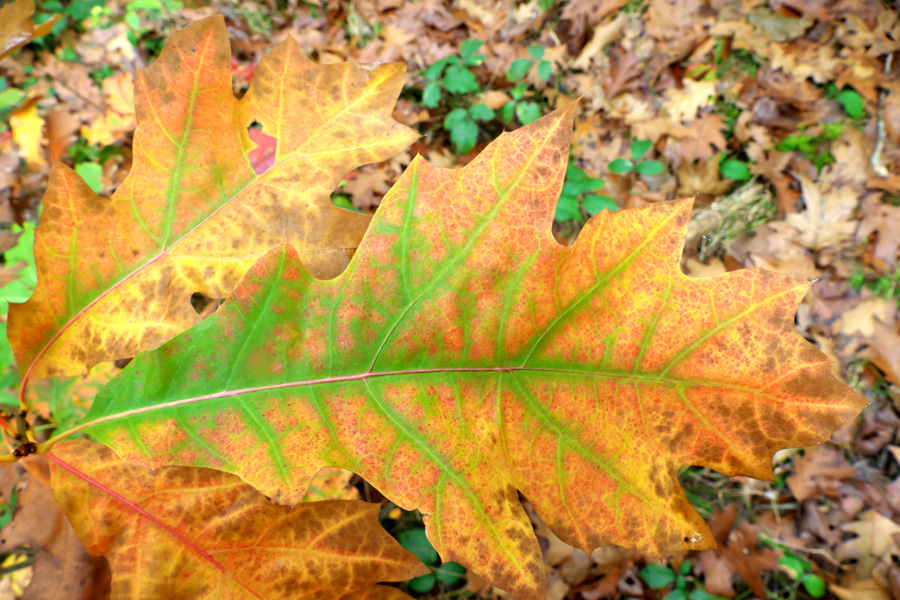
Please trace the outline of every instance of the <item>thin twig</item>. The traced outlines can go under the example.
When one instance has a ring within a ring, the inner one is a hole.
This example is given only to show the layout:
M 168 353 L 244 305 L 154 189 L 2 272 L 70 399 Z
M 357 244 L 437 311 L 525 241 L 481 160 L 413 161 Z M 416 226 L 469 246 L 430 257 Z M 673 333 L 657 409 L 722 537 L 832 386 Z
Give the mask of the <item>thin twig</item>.
M 875 148 L 870 158 L 870 163 L 875 173 L 880 177 L 885 177 L 889 174 L 888 170 L 882 162 L 881 157 L 884 146 L 886 134 L 886 129 L 883 116 L 884 108 L 884 99 L 886 95 L 885 89 L 879 92 L 876 123 L 877 139 Z M 883 72 L 886 74 L 890 71 L 893 57 L 893 51 L 886 56 Z

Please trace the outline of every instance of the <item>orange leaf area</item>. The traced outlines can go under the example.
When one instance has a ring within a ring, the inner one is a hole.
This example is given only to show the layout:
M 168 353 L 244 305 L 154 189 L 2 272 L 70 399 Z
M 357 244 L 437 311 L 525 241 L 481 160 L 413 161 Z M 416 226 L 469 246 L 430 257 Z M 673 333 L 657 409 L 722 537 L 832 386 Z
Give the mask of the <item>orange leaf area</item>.
M 308 270 L 319 278 L 334 277 L 345 268 L 371 217 L 334 207 L 329 196 L 344 175 L 358 166 L 388 158 L 405 148 L 418 134 L 391 119 L 391 110 L 403 84 L 405 65 L 396 63 L 368 67 L 351 62 L 318 66 L 307 58 L 291 37 L 262 58 L 247 93 L 238 101 L 232 91 L 229 41 L 222 17 L 210 17 L 172 35 L 155 64 L 136 73 L 134 95 L 137 124 L 132 171 L 110 199 L 98 197 L 74 171 L 59 162 L 53 168 L 35 243 L 38 284 L 30 301 L 10 307 L 9 336 L 23 379 L 83 374 L 95 363 L 131 356 L 154 347 L 201 320 L 189 301 L 193 292 L 217 299 L 226 297 L 248 268 L 266 251 L 286 240 L 298 247 Z M 273 167 L 258 175 L 247 156 L 253 147 L 247 128 L 256 123 L 277 140 Z M 127 92 L 103 86 L 111 106 L 127 112 Z M 127 83 L 111 79 L 110 86 Z
M 564 541 L 588 552 L 604 544 L 626 545 L 657 556 L 680 550 L 713 548 L 715 539 L 678 484 L 677 469 L 691 464 L 762 479 L 771 479 L 772 454 L 782 448 L 816 445 L 862 409 L 866 401 L 833 377 L 829 360 L 795 332 L 794 314 L 809 285 L 766 270 L 744 270 L 696 280 L 679 269 L 692 202 L 663 202 L 623 212 L 601 211 L 587 223 L 572 248 L 558 245 L 550 228 L 565 173 L 574 105 L 570 105 L 494 141 L 464 169 L 444 171 L 416 158 L 385 198 L 348 269 L 330 282 L 314 279 L 289 243 L 260 260 L 214 317 L 155 351 L 140 356 L 98 395 L 82 427 L 129 461 L 154 466 L 177 464 L 212 467 L 232 472 L 277 501 L 296 503 L 322 464 L 355 471 L 403 508 L 422 510 L 429 538 L 444 560 L 455 560 L 521 599 L 543 599 L 545 583 L 540 549 L 517 493 L 524 494 L 547 525 Z
M 53 494 L 91 555 L 108 557 L 113 576 L 112 599 L 138 598 L 142 600 L 205 599 L 332 599 L 401 600 L 409 597 L 394 588 L 374 585 L 382 581 L 402 581 L 429 571 L 385 532 L 378 521 L 378 505 L 349 501 L 330 501 L 278 507 L 235 476 L 201 468 L 167 467 L 155 471 L 125 463 L 101 445 L 81 440 L 58 444 L 49 456 Z

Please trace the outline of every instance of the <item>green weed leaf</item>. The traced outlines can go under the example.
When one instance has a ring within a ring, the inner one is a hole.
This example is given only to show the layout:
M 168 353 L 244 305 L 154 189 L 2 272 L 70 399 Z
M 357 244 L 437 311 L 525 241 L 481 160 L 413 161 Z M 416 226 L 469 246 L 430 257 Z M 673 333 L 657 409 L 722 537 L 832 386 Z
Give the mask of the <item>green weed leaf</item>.
M 634 164 L 631 160 L 625 159 L 619 158 L 621 159 L 616 159 L 609 163 L 608 167 L 611 172 L 619 174 L 625 173 L 630 171 L 634 168 Z
M 611 199 L 607 197 L 594 194 L 590 194 L 585 197 L 582 204 L 587 212 L 592 216 L 605 209 L 611 211 L 615 211 L 618 209 L 618 205 Z
M 666 170 L 665 166 L 660 162 L 656 160 L 647 160 L 636 165 L 635 170 L 638 174 L 649 176 L 660 174 Z
M 457 108 L 453 110 L 445 117 L 443 125 L 446 130 L 451 130 L 464 121 L 469 119 L 468 112 L 462 108 Z
M 849 116 L 853 118 L 860 118 L 863 114 L 863 101 L 859 93 L 852 89 L 844 89 L 838 96 L 838 101 L 843 105 L 844 109 Z
M 723 162 L 720 166 L 720 172 L 724 177 L 735 180 L 745 181 L 749 179 L 751 175 L 749 168 L 744 162 L 734 159 L 730 159 Z
M 516 115 L 522 124 L 526 125 L 536 120 L 541 117 L 542 112 L 539 105 L 534 102 L 522 102 L 516 105 Z
M 471 56 L 483 46 L 484 41 L 475 39 L 468 39 L 461 44 L 460 49 L 460 54 L 463 59 L 465 59 Z
M 632 143 L 630 150 L 633 161 L 638 161 L 649 151 L 652 146 L 652 141 L 648 140 L 637 140 Z
M 812 573 L 808 573 L 803 576 L 802 581 L 804 587 L 810 595 L 816 598 L 820 598 L 825 595 L 826 587 L 824 581 L 819 576 Z
M 672 584 L 675 579 L 675 574 L 672 569 L 666 566 L 652 564 L 648 564 L 640 569 L 640 576 L 649 587 L 656 589 L 664 588 Z
M 422 102 L 425 107 L 430 108 L 435 108 L 439 105 L 441 97 L 441 90 L 440 86 L 437 82 L 431 81 L 425 87 L 423 91 Z
M 468 118 L 454 126 L 450 132 L 451 141 L 459 154 L 464 154 L 473 149 L 477 139 L 478 129 L 474 121 Z
M 517 81 L 526 75 L 532 64 L 531 60 L 522 58 L 514 60 L 507 72 L 506 76 L 509 81 Z
M 475 120 L 488 121 L 493 120 L 495 116 L 494 111 L 489 107 L 483 103 L 478 103 L 471 106 L 468 111 L 470 116 Z
M 445 75 L 443 80 L 445 88 L 450 92 L 460 94 L 475 92 L 479 91 L 480 87 L 474 74 L 468 69 L 461 65 L 450 65 L 446 70 Z
M 537 71 L 538 77 L 543 80 L 549 79 L 552 74 L 552 65 L 548 60 L 543 60 L 538 64 Z

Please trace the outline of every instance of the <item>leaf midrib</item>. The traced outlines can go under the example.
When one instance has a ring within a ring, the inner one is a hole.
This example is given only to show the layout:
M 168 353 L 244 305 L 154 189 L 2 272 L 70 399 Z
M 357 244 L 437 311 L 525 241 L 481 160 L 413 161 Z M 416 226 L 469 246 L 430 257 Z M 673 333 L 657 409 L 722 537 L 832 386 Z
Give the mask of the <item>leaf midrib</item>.
M 349 375 L 295 381 L 224 391 L 181 399 L 133 409 L 100 417 L 78 425 L 53 437 L 41 446 L 48 447 L 78 432 L 111 421 L 119 420 L 143 413 L 224 398 L 265 391 L 367 380 L 373 378 L 423 375 L 445 373 L 498 373 L 527 372 L 582 376 L 648 382 L 672 386 L 713 387 L 751 392 L 772 399 L 778 399 L 777 395 L 755 388 L 729 383 L 699 379 L 684 379 L 645 374 L 614 371 L 599 371 L 511 365 L 491 367 L 456 367 L 402 370 L 376 372 L 370 371 Z

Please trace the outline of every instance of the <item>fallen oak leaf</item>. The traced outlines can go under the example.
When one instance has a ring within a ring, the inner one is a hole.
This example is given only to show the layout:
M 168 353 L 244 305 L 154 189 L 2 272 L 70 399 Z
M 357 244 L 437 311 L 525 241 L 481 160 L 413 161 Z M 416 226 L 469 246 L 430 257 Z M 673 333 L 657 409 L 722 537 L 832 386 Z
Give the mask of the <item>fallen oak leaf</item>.
M 746 523 L 742 523 L 729 534 L 727 546 L 720 548 L 720 552 L 733 572 L 743 579 L 754 593 L 761 598 L 767 597 L 766 589 L 762 581 L 762 570 L 777 570 L 782 551 L 769 548 L 757 549 L 757 540 L 760 527 Z
M 550 229 L 565 174 L 574 103 L 497 140 L 462 170 L 439 170 L 417 157 L 385 198 L 348 270 L 331 281 L 314 280 L 290 244 L 265 254 L 216 314 L 158 350 L 140 355 L 97 396 L 84 423 L 43 446 L 81 429 L 99 438 L 130 462 L 155 467 L 173 464 L 207 466 L 234 473 L 270 497 L 289 504 L 300 500 L 314 474 L 325 464 L 357 472 L 401 507 L 422 510 L 430 540 L 445 560 L 455 560 L 523 600 L 542 598 L 545 584 L 540 550 L 516 492 L 521 491 L 560 539 L 587 552 L 602 544 L 626 544 L 656 555 L 714 546 L 711 534 L 678 485 L 678 467 L 699 464 L 724 473 L 771 479 L 771 455 L 780 448 L 815 445 L 860 411 L 866 401 L 832 377 L 830 361 L 796 333 L 793 313 L 810 286 L 767 271 L 739 271 L 704 279 L 689 279 L 679 270 L 691 202 L 660 202 L 639 210 L 597 213 L 569 248 L 556 244 Z
M 786 481 L 791 493 L 797 501 L 802 501 L 820 494 L 835 498 L 840 497 L 838 491 L 844 480 L 856 477 L 856 469 L 849 464 L 839 450 L 823 445 L 808 450 L 804 456 L 797 461 L 794 473 L 789 476 Z
M 384 581 L 401 581 L 431 572 L 412 554 L 405 550 L 382 528 L 377 518 L 380 506 L 356 501 L 326 501 L 300 504 L 293 507 L 275 505 L 237 477 L 205 468 L 169 467 L 155 470 L 129 465 L 103 446 L 80 439 L 58 445 L 48 457 L 54 495 L 90 554 L 108 557 L 112 575 L 112 599 L 170 600 L 175 598 L 228 600 L 246 598 L 340 600 L 410 600 L 400 590 L 375 584 Z
M 125 134 L 133 131 L 136 125 L 134 102 L 134 83 L 131 73 L 123 72 L 114 76 L 105 78 L 101 84 L 106 112 L 95 119 L 91 123 L 81 126 L 81 133 L 89 145 L 97 144 L 103 146 L 113 144 Z
M 135 98 L 138 124 L 134 141 L 134 165 L 123 183 L 109 200 L 94 194 L 80 177 L 60 162 L 53 167 L 37 237 L 38 286 L 30 301 L 10 308 L 9 335 L 24 384 L 30 378 L 82 374 L 98 362 L 136 355 L 141 350 L 152 348 L 200 320 L 189 301 L 195 291 L 214 299 L 224 298 L 257 258 L 285 238 L 298 246 L 308 269 L 318 277 L 332 277 L 343 269 L 367 226 L 370 217 L 333 206 L 329 196 L 344 174 L 361 164 L 383 160 L 405 148 L 418 135 L 390 119 L 391 108 L 403 82 L 404 64 L 365 67 L 352 62 L 319 66 L 308 60 L 290 37 L 261 60 L 247 94 L 239 101 L 232 93 L 228 37 L 222 17 L 210 17 L 173 34 L 154 65 L 137 73 Z M 276 165 L 258 176 L 246 156 L 252 146 L 246 128 L 256 121 L 277 138 Z M 74 271 L 75 262 L 91 264 L 91 270 Z
M 32 16 L 35 10 L 34 0 L 15 0 L 0 8 L 0 60 L 5 58 L 34 39 L 49 34 L 61 16 L 57 14 L 53 14 L 45 21 L 39 25 L 35 25 L 32 20 Z
M 840 528 L 846 532 L 852 533 L 857 536 L 843 542 L 835 549 L 835 557 L 842 562 L 856 561 L 852 567 L 861 580 L 874 579 L 883 587 L 888 587 L 887 570 L 900 556 L 900 547 L 897 542 L 900 535 L 900 526 L 891 519 L 871 509 L 861 514 L 857 521 L 845 524 Z

